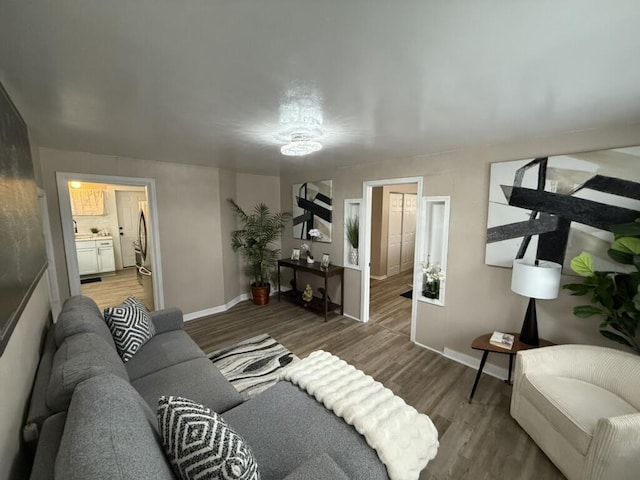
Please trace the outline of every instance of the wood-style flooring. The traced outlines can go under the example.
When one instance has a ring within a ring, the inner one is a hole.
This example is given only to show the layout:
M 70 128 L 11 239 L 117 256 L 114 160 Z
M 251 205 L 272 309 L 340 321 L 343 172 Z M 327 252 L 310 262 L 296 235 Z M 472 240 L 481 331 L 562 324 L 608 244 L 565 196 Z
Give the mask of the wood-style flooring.
M 412 288 L 413 276 L 413 271 L 403 272 L 383 280 L 370 279 L 370 304 L 369 321 L 382 327 L 403 335 L 410 338 L 411 324 L 412 300 L 401 296 L 401 294 L 406 292 Z
M 429 415 L 439 431 L 440 446 L 437 456 L 420 475 L 421 480 L 463 479 L 563 479 L 562 475 L 528 436 L 509 415 L 511 386 L 497 379 L 484 374 L 471 405 L 467 401 L 476 371 L 411 343 L 407 334 L 386 327 L 382 321 L 365 324 L 340 316 L 331 317 L 326 324 L 321 317 L 298 306 L 272 298 L 270 304 L 263 307 L 255 306 L 249 301 L 240 303 L 227 312 L 186 323 L 185 329 L 205 351 L 211 351 L 261 333 L 268 333 L 298 356 L 303 357 L 315 350 L 322 349 L 338 356 L 377 379 L 421 412 Z
M 97 304 L 100 310 L 119 304 L 129 296 L 135 296 L 146 304 L 143 287 L 138 282 L 136 278 L 136 267 L 129 267 L 122 270 L 117 271 L 115 275 L 107 276 L 103 276 L 100 282 L 81 284 L 81 288 L 82 294 L 91 297 Z

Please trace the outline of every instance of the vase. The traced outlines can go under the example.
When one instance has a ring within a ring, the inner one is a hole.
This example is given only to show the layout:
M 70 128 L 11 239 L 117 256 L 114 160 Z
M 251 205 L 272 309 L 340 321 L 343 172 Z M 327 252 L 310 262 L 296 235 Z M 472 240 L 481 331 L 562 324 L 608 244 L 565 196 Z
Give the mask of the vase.
M 358 265 L 359 259 L 359 253 L 358 248 L 351 247 L 350 258 L 350 263 L 353 265 Z
M 307 256 L 306 260 L 308 264 L 313 264 L 314 262 L 314 258 L 311 256 Z
M 422 295 L 427 298 L 434 299 L 439 299 L 440 281 L 436 280 L 431 282 L 426 282 L 426 279 L 423 284 L 423 288 Z

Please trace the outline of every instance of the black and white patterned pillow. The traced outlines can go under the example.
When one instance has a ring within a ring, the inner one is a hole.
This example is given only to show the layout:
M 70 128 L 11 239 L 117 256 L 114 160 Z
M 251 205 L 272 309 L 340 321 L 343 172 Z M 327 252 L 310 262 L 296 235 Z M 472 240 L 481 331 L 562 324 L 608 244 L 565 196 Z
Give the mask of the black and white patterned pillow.
M 111 307 L 104 310 L 104 318 L 110 330 L 119 354 L 122 359 L 125 363 L 132 358 L 139 348 L 155 335 L 155 329 L 150 314 L 144 305 L 135 297 L 129 297 L 122 304 L 115 307 Z
M 220 415 L 197 403 L 184 398 L 172 396 L 163 396 L 159 399 L 157 412 L 158 424 L 164 447 L 170 461 L 177 475 L 183 480 L 205 479 L 218 480 L 259 480 L 260 476 L 256 462 L 248 445 L 224 420 Z

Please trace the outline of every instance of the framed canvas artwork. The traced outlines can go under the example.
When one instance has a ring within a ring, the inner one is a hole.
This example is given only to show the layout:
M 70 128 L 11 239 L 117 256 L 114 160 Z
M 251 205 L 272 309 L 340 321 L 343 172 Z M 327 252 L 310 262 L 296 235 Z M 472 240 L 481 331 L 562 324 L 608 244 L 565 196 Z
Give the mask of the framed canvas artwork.
M 592 253 L 596 259 L 598 270 L 609 270 L 616 266 L 606 253 L 614 236 L 606 229 L 611 225 L 634 222 L 640 215 L 640 146 L 618 149 L 495 163 L 491 167 L 485 264 L 510 268 L 515 258 L 550 260 L 563 265 L 563 274 L 573 274 L 569 264 L 572 258 L 584 251 Z
M 293 237 L 302 240 L 311 240 L 310 231 L 315 229 L 319 231 L 322 236 L 314 237 L 315 241 L 320 242 L 331 243 L 332 239 L 332 180 L 309 182 L 293 185 Z

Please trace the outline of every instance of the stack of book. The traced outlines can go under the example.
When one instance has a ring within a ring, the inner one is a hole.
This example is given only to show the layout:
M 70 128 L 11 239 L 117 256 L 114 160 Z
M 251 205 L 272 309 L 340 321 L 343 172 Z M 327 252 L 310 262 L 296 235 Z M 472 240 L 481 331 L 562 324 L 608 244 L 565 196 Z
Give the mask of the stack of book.
M 515 339 L 514 335 L 503 333 L 498 331 L 494 331 L 489 341 L 490 344 L 502 348 L 510 350 L 513 346 L 514 341 Z

